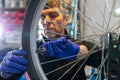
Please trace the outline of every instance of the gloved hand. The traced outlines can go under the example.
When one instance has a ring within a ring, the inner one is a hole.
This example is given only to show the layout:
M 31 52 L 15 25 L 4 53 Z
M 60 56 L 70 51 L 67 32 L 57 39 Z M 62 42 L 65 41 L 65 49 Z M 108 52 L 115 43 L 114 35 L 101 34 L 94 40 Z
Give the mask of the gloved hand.
M 44 56 L 53 57 L 60 58 L 64 58 L 68 60 L 75 60 L 80 49 L 80 46 L 74 43 L 67 39 L 64 38 L 66 37 L 63 37 L 57 40 L 51 41 L 49 41 L 40 46 L 43 48 L 46 48 L 47 50 L 47 52 L 42 55 Z M 66 58 L 64 57 L 70 57 L 68 56 L 72 56 L 74 57 Z
M 23 50 L 15 50 L 8 52 L 4 58 L 1 64 L 0 68 L 1 76 L 5 78 L 8 78 L 17 73 L 21 73 L 25 71 L 26 71 L 26 67 L 28 63 L 28 62 L 24 57 L 27 53 Z

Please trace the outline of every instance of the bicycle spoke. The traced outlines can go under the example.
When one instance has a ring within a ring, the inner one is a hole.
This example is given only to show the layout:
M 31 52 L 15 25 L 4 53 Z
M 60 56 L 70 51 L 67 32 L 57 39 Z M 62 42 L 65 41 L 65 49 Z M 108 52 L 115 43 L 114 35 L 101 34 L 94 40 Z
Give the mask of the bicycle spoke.
M 70 65 L 71 64 L 78 61 L 79 60 L 74 60 L 76 61 L 73 61 L 67 64 L 55 69 L 56 70 L 49 71 L 51 72 L 46 73 L 46 75 L 48 75 L 58 70 Z
M 120 19 L 117 23 L 118 25 L 117 26 L 119 27 L 112 26 L 116 28 L 111 30 L 113 32 L 118 32 L 119 34 L 118 30 L 119 32 L 120 24 Z
M 91 18 L 88 17 L 88 19 L 89 19 L 94 22 L 95 22 L 95 24 L 97 24 L 98 25 L 104 29 L 105 29 L 104 26 L 103 26 L 96 22 L 95 21 L 95 19 L 93 17 Z M 83 4 L 84 4 L 87 11 L 89 12 L 89 10 L 84 0 L 82 0 Z M 97 6 L 97 7 L 99 10 L 102 16 L 105 18 L 98 5 Z M 106 23 L 107 23 L 105 19 L 104 18 L 105 22 Z M 96 1 L 95 0 L 95 2 L 96 2 Z
M 112 16 L 113 9 L 114 5 L 113 7 L 114 2 L 113 2 L 111 11 L 110 12 L 109 21 L 108 19 L 107 29 L 109 30 L 110 21 Z M 109 31 L 108 30 L 108 32 L 109 32 Z
M 77 36 L 77 39 L 87 38 L 87 39 L 90 39 L 90 37 L 93 37 L 93 36 L 97 38 L 97 37 L 99 37 L 104 34 L 99 34 L 99 35 L 82 35 L 82 36 L 80 34 L 82 33 L 76 33 L 79 34 L 80 36 Z M 50 33 L 59 34 L 60 36 L 66 37 L 71 35 L 66 35 L 65 34 L 63 35 L 64 34 L 56 33 L 56 32 L 52 32 L 52 31 L 46 31 Z M 48 40 L 54 40 L 59 38 L 50 38 Z M 39 30 L 45 31 L 43 29 L 39 29 Z M 46 41 L 47 39 L 45 39 Z M 92 38 L 91 39 L 92 40 Z M 89 38 L 88 38 L 89 37 Z

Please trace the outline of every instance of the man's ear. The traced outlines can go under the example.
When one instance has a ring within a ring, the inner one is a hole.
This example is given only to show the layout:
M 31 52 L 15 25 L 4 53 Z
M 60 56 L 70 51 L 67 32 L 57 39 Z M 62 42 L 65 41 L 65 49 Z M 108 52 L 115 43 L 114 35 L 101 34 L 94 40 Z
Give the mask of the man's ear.
M 70 16 L 69 15 L 65 15 L 64 18 L 64 23 L 63 21 L 64 25 L 65 25 L 69 24 Z

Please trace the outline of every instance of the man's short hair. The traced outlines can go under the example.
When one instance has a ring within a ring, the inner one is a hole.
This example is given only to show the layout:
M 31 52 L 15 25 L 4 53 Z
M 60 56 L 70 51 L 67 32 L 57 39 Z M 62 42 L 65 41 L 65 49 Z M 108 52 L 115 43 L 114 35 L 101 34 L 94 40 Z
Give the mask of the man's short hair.
M 48 1 L 45 7 L 46 8 L 58 7 L 64 15 L 69 14 L 71 14 L 72 8 L 72 1 L 70 0 L 48 0 Z

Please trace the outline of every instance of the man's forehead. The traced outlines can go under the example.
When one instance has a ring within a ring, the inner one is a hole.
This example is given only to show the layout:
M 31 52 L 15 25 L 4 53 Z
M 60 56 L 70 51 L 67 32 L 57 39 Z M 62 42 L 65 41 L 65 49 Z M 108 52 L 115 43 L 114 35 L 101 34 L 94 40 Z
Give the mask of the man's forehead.
M 52 8 L 44 9 L 42 12 L 42 14 L 45 14 L 55 12 L 60 13 L 60 12 L 59 8 L 55 7 L 57 8 Z

